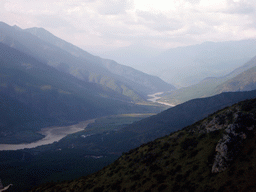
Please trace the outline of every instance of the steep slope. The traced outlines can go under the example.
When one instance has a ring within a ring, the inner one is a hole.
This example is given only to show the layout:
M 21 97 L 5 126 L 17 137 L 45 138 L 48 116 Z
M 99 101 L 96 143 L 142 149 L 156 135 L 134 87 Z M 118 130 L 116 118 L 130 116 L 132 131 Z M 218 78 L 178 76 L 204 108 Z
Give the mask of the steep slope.
M 0 143 L 28 142 L 32 142 L 39 139 L 43 138 L 43 136 L 34 132 L 41 126 L 46 126 L 50 124 L 54 125 L 57 122 L 53 119 L 42 116 L 34 112 L 33 110 L 22 103 L 5 95 L 1 93 L 0 94 Z
M 101 151 L 105 153 L 114 154 L 121 154 L 139 146 L 143 144 L 154 140 L 160 137 L 167 135 L 180 129 L 186 126 L 190 125 L 212 113 L 223 108 L 231 105 L 240 101 L 247 99 L 256 98 L 256 91 L 250 91 L 252 92 L 225 93 L 215 96 L 207 98 L 201 99 L 195 99 L 162 112 L 156 115 L 149 117 L 118 130 L 106 131 L 100 134 L 96 134 L 90 137 L 83 138 L 79 137 L 75 137 L 71 138 L 67 141 L 60 142 L 54 146 L 54 149 L 68 147 L 72 145 L 76 148 L 76 146 L 82 146 L 88 149 L 91 147 L 96 148 Z
M 135 101 L 143 101 L 148 93 L 152 93 L 161 90 L 171 90 L 175 88 L 159 79 L 155 84 L 155 77 L 143 73 L 118 64 L 113 61 L 101 59 L 101 58 L 94 56 L 73 45 L 62 40 L 43 29 L 35 28 L 24 30 L 15 27 L 11 27 L 3 23 L 0 26 L 2 36 L 1 41 L 10 46 L 14 47 L 47 63 L 47 64 L 87 82 L 92 82 L 106 86 L 117 92 L 127 96 L 131 98 Z M 128 72 L 119 74 L 118 71 L 109 70 L 106 66 L 109 63 L 113 63 L 124 71 L 129 70 Z M 137 82 L 135 78 L 139 75 L 141 81 Z
M 143 100 L 143 96 L 137 93 L 126 86 L 121 82 L 117 81 L 111 76 L 109 76 L 109 72 L 102 67 L 101 63 L 91 61 L 78 58 L 70 54 L 66 51 L 61 49 L 60 48 L 42 40 L 35 36 L 16 27 L 11 27 L 3 23 L 0 23 L 1 33 L 1 42 L 9 46 L 17 49 L 47 64 L 72 75 L 84 81 L 89 82 L 94 82 L 100 84 L 101 82 L 110 88 L 117 92 L 122 94 L 124 89 L 122 85 L 127 89 L 128 89 L 132 92 L 133 100 Z
M 253 85 L 253 73 L 254 69 L 252 68 L 256 66 L 256 57 L 253 57 L 253 58 L 240 67 L 239 67 L 226 76 L 220 77 L 210 77 L 205 79 L 197 84 L 187 87 L 176 90 L 173 91 L 162 96 L 161 101 L 169 102 L 170 103 L 175 105 L 178 104 L 185 102 L 192 99 L 206 97 L 218 94 L 222 92 L 235 91 L 239 90 L 238 84 L 239 86 L 239 84 L 243 85 L 243 87 L 247 84 L 252 83 Z M 244 91 L 253 90 L 253 86 L 249 85 L 250 89 L 244 89 L 241 87 L 240 91 Z M 232 82 L 236 82 L 237 86 L 232 89 L 231 86 Z M 223 83 L 223 86 L 229 86 L 230 88 L 225 89 L 222 85 Z M 245 75 L 249 75 L 248 77 Z M 247 78 L 251 77 L 251 79 Z M 244 72 L 247 71 L 247 73 Z M 244 75 L 242 74 L 245 73 Z
M 190 125 L 212 113 L 223 108 L 231 105 L 243 100 L 247 99 L 251 99 L 256 97 L 256 91 L 252 91 L 248 92 L 244 92 L 224 93 L 214 96 L 206 98 L 199 99 L 195 99 L 184 103 L 164 111 L 158 114 L 134 123 L 126 127 L 123 131 L 117 132 L 115 138 L 124 138 L 123 134 L 127 136 L 125 140 L 118 140 L 115 142 L 119 144 L 115 147 L 117 148 L 120 147 L 120 151 L 125 151 L 137 147 L 142 144 L 171 133 L 180 129 L 186 126 Z
M 42 28 L 30 28 L 24 30 L 28 32 L 51 44 L 60 48 L 68 52 L 77 58 L 81 58 L 87 61 L 94 63 L 98 63 L 102 65 L 106 69 L 107 69 L 110 74 L 115 75 L 114 78 L 124 83 L 138 92 L 145 94 L 148 94 L 154 92 L 164 91 L 171 90 L 175 89 L 175 87 L 162 81 L 160 78 L 146 74 L 142 72 L 126 66 L 118 64 L 118 63 L 112 60 L 105 59 L 99 58 L 101 57 L 94 56 L 83 50 L 59 38 Z M 89 80 L 93 80 L 99 83 L 104 83 L 99 80 L 99 82 L 92 78 Z
M 92 55 L 85 51 L 59 38 L 42 28 L 30 28 L 24 30 L 38 37 L 43 40 L 64 50 L 76 57 L 81 58 L 94 63 L 99 63 L 111 73 L 117 75 L 115 76 L 119 81 L 123 81 L 140 92 L 148 94 L 154 92 L 165 91 L 175 89 L 175 87 L 171 85 L 166 83 L 159 78 L 158 77 L 149 75 L 142 72 L 126 66 L 118 64 L 118 63 L 112 60 L 107 59 L 103 59 L 99 57 Z
M 183 87 L 188 86 L 195 84 L 208 77 L 218 77 L 223 76 L 229 73 L 247 61 L 251 58 L 255 56 L 256 48 L 256 39 L 249 39 L 247 40 L 236 41 L 218 42 L 207 42 L 197 45 L 192 45 L 190 46 L 173 48 L 161 54 L 147 63 L 148 68 L 145 68 L 149 74 L 153 74 L 158 76 L 167 82 L 179 86 Z M 153 68 L 153 66 L 158 66 L 158 68 Z
M 256 99 L 245 101 L 219 111 L 192 125 L 181 130 L 132 150 L 122 156 L 112 164 L 104 168 L 95 174 L 72 181 L 55 184 L 46 184 L 32 190 L 34 192 L 38 191 L 42 192 L 53 191 L 255 191 L 256 168 L 254 164 L 256 160 L 256 149 L 255 145 L 256 139 L 256 132 L 255 128 L 256 120 Z
M 253 67 L 248 70 L 227 81 L 217 87 L 216 86 L 215 92 L 218 93 L 224 92 L 239 91 L 248 91 L 256 89 L 256 67 Z
M 112 90 L 97 84 L 82 81 L 68 74 L 59 71 L 17 50 L 0 43 L 0 77 L 1 81 L 0 88 L 0 93 L 2 98 L 1 103 L 1 128 L 0 132 L 2 144 L 10 140 L 21 143 L 22 137 L 18 137 L 23 133 L 27 135 L 26 131 L 35 132 L 44 126 L 59 124 L 66 124 L 97 117 L 104 115 L 134 112 L 144 112 L 156 108 L 148 106 L 138 106 L 132 103 L 129 98 L 117 93 Z M 32 137 L 36 136 L 31 133 Z

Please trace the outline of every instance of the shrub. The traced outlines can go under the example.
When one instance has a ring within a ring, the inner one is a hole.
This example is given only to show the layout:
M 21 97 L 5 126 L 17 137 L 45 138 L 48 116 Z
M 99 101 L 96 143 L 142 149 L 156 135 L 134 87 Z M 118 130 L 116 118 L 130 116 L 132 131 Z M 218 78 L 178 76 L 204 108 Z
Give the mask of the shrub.
M 179 182 L 183 180 L 183 175 L 181 174 L 177 174 L 175 178 L 175 181 L 178 182 Z
M 149 168 L 151 172 L 154 172 L 158 170 L 160 171 L 163 169 L 156 164 L 154 164 L 149 167 Z
M 182 167 L 181 165 L 178 165 L 174 171 L 176 172 L 180 172 Z
M 154 176 L 158 183 L 162 183 L 166 180 L 167 176 L 163 174 L 155 174 Z
M 194 165 L 192 169 L 194 171 L 198 170 L 199 169 L 199 165 Z
M 131 179 L 132 181 L 139 180 L 141 176 L 142 175 L 140 175 L 136 173 L 136 174 L 131 177 Z
M 120 187 L 121 181 L 122 180 L 117 180 L 116 182 L 111 185 L 111 189 L 114 190 L 120 191 L 121 189 L 121 185 Z
M 166 142 L 167 143 L 163 143 L 165 144 L 161 147 L 162 150 L 166 150 L 169 149 L 170 145 L 170 144 Z
M 162 184 L 158 187 L 158 191 L 162 191 L 166 189 L 167 187 L 167 185 L 166 184 Z
M 189 156 L 190 158 L 195 157 L 198 153 L 200 151 L 196 150 L 193 150 L 190 154 Z
M 100 192 L 104 191 L 104 186 L 100 186 L 102 187 L 98 187 L 94 188 L 93 192 Z
M 196 147 L 198 143 L 196 139 L 192 138 L 187 138 L 182 142 L 181 143 L 181 148 L 184 150 L 186 150 L 190 147 L 194 148 L 195 147 Z

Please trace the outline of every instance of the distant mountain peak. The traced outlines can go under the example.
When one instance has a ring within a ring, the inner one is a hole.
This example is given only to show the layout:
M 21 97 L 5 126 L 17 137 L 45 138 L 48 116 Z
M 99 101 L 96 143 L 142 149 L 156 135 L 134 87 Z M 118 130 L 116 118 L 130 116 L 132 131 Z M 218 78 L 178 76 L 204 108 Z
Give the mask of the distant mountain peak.
M 28 28 L 24 30 L 27 31 L 31 33 L 32 34 L 37 35 L 41 34 L 42 36 L 42 34 L 47 35 L 45 34 L 50 35 L 52 35 L 50 32 L 45 29 L 41 27 L 35 27 L 31 28 Z
M 19 26 L 15 25 L 12 27 L 16 29 L 16 30 L 20 30 L 21 31 L 22 30 Z

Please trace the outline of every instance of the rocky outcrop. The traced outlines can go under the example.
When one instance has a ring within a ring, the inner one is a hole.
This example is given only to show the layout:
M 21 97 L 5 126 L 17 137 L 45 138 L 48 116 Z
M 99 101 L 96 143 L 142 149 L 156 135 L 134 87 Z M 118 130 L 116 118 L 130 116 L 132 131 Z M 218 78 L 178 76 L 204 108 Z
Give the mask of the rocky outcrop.
M 205 134 L 213 132 L 218 131 L 222 133 L 222 137 L 217 143 L 215 149 L 216 153 L 212 167 L 212 173 L 217 173 L 226 170 L 234 158 L 236 157 L 240 150 L 244 140 L 251 134 L 256 124 L 256 119 L 253 113 L 246 112 L 240 106 L 236 105 L 229 109 L 220 111 L 215 114 L 208 117 L 198 124 L 188 130 L 193 133 L 198 132 L 202 134 Z
M 222 138 L 221 138 L 216 146 L 216 150 L 217 154 L 216 154 L 212 168 L 212 173 L 216 173 L 224 171 L 228 166 L 229 164 L 229 162 L 231 162 L 238 152 L 241 144 L 244 139 L 246 139 L 246 135 L 243 131 L 239 132 L 239 126 L 236 124 L 231 124 L 226 128 Z
M 13 184 L 10 184 L 2 189 L 0 189 L 0 192 L 3 192 L 9 189 L 12 185 Z
M 212 173 L 216 173 L 221 172 L 228 168 L 228 166 L 232 160 L 236 157 L 239 152 L 240 149 L 243 142 L 247 137 L 254 128 L 254 124 L 255 120 L 251 114 L 247 114 L 237 113 L 235 115 L 235 123 L 233 124 L 229 124 L 227 128 L 225 130 L 222 137 L 219 141 L 216 146 L 216 153 L 214 161 L 212 168 Z M 247 121 L 240 121 L 246 116 Z
M 4 188 L 2 183 L 0 178 L 0 192 L 3 192 L 9 189 L 12 185 L 13 184 L 9 184 L 9 185 L 5 187 Z

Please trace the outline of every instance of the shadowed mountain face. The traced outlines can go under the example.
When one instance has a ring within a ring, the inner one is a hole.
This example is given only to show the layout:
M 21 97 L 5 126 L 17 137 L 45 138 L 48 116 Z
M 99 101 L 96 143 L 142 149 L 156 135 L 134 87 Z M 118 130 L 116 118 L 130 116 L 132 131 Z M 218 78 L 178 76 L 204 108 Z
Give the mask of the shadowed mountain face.
M 116 79 L 124 82 L 137 91 L 146 94 L 154 92 L 165 91 L 169 91 L 175 89 L 175 87 L 171 85 L 166 83 L 159 78 L 158 77 L 149 75 L 142 72 L 126 66 L 118 64 L 118 63 L 112 60 L 107 59 L 103 59 L 99 57 L 92 55 L 85 51 L 71 44 L 64 41 L 53 35 L 44 29 L 42 28 L 30 28 L 24 30 L 53 45 L 58 47 L 68 52 L 74 56 L 85 60 L 94 63 L 100 63 L 104 68 L 108 70 L 108 72 L 114 74 Z
M 164 111 L 158 114 L 134 123 L 126 127 L 123 131 L 117 132 L 115 138 L 123 138 L 123 135 L 131 135 L 129 139 L 128 136 L 125 141 L 119 140 L 117 139 L 120 147 L 119 151 L 126 151 L 133 148 L 137 147 L 142 144 L 171 133 L 176 131 L 186 126 L 190 125 L 216 111 L 246 99 L 251 99 L 256 97 L 256 91 L 250 91 L 248 92 L 236 92 L 224 93 L 214 96 L 206 98 L 198 99 L 191 100 Z
M 1 42 L 34 57 L 39 60 L 62 71 L 72 75 L 86 82 L 92 82 L 103 85 L 119 93 L 129 97 L 134 101 L 144 101 L 147 94 L 162 91 L 172 90 L 174 87 L 164 82 L 158 78 L 118 64 L 114 61 L 101 59 L 86 52 L 79 48 L 56 37 L 45 30 L 40 28 L 34 28 L 25 30 L 15 27 L 11 27 L 3 23 L 0 23 Z
M 256 132 L 255 128 L 256 118 L 256 99 L 244 101 L 219 111 L 196 123 L 181 130 L 143 145 L 126 153 L 113 163 L 94 174 L 71 181 L 59 183 L 53 183 L 42 185 L 30 191 L 36 192 L 65 191 L 196 191 L 200 192 L 205 191 L 247 191 L 254 192 L 256 187 L 255 180 L 256 176 L 254 163 L 256 160 L 256 149 L 255 145 L 256 139 Z
M 34 58 L 23 53 L 4 44 L 0 43 L 0 94 L 1 100 L 0 104 L 1 110 L 0 133 L 1 143 L 10 142 L 30 142 L 43 137 L 34 133 L 46 126 L 60 124 L 68 124 L 105 115 L 114 114 L 134 112 L 146 112 L 158 110 L 157 107 L 153 107 L 133 104 L 131 99 L 123 94 L 119 94 L 112 90 L 101 85 L 80 80 L 69 74 L 62 72 L 39 61 Z M 23 139 L 21 135 L 25 135 Z
M 216 111 L 233 104 L 246 99 L 256 98 L 256 91 L 250 91 L 252 92 L 223 93 L 219 95 L 207 98 L 199 99 L 192 100 L 185 103 L 169 109 L 158 114 L 144 119 L 127 126 L 124 128 L 117 131 L 108 132 L 94 136 L 97 142 L 91 143 L 90 138 L 84 140 L 84 146 L 96 145 L 97 149 L 101 149 L 104 151 L 112 152 L 121 154 L 122 152 L 126 152 L 131 149 L 139 146 L 145 143 L 179 130 L 184 127 L 190 125 Z M 76 143 L 76 140 L 70 142 Z

